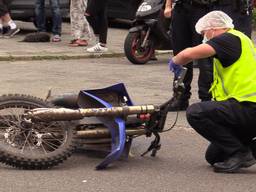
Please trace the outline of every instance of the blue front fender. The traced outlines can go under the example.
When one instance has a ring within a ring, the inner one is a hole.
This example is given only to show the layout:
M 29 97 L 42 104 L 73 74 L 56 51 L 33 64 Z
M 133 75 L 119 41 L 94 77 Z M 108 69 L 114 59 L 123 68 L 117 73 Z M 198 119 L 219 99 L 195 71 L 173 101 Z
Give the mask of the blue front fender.
M 133 105 L 133 104 L 128 94 L 124 85 L 121 83 L 103 89 L 87 90 L 80 91 L 78 99 L 78 103 L 79 107 L 84 108 L 106 107 L 107 108 L 120 105 L 120 100 L 124 99 L 125 103 L 129 106 Z M 126 142 L 126 133 L 125 128 L 126 130 L 125 120 L 120 117 L 97 117 L 109 130 L 111 134 L 111 153 L 107 155 L 103 161 L 98 165 L 96 167 L 97 170 L 103 169 L 116 160 L 120 158 L 124 151 Z

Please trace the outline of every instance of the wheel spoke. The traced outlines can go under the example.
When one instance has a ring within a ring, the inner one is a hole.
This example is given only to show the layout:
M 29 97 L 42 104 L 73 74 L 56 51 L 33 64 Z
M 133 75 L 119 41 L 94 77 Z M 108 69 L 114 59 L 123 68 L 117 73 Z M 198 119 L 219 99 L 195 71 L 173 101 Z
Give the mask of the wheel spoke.
M 26 95 L 18 95 L 10 95 L 0 96 L 0 161 L 8 165 L 15 167 L 27 169 L 43 169 L 52 167 L 60 163 L 70 155 L 74 148 L 74 142 L 73 127 L 67 128 L 67 122 L 28 122 L 23 118 L 25 113 L 30 110 L 35 108 L 48 107 L 48 104 L 41 99 Z
M 25 139 L 25 141 L 21 151 L 23 152 L 21 153 L 23 153 L 27 142 L 29 137 L 31 133 L 31 130 L 27 135 L 27 137 L 25 133 L 23 134 Z
M 42 144 L 43 143 L 55 150 L 60 146 L 58 145 L 56 145 L 50 142 L 48 142 L 44 140 L 42 140 Z

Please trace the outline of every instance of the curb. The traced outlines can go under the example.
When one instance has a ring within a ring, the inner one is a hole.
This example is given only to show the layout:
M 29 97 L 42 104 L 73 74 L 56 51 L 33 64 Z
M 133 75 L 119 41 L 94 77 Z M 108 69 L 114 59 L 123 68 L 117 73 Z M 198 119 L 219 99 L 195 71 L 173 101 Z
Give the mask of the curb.
M 101 53 L 89 54 L 69 54 L 65 53 L 51 54 L 33 55 L 0 55 L 0 61 L 20 61 L 47 60 L 68 60 L 77 59 L 96 58 L 112 58 L 125 57 L 125 54 L 123 53 L 111 52 L 110 53 L 106 53 L 100 54 Z M 156 51 L 156 55 L 159 55 L 172 54 L 172 51 Z
M 68 54 L 64 53 L 62 54 L 56 54 L 34 55 L 8 55 L 0 56 L 0 61 L 21 61 L 46 60 L 68 60 L 77 59 L 96 58 L 104 58 L 119 57 L 123 57 L 125 56 L 124 53 L 113 53 L 95 54 Z

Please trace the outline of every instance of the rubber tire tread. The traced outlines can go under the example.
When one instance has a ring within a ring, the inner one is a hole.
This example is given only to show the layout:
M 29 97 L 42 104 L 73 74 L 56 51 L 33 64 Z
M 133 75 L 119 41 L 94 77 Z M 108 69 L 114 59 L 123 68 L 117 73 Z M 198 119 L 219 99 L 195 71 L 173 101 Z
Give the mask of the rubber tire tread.
M 135 57 L 132 53 L 132 45 L 134 38 L 137 38 L 138 34 L 139 33 L 134 32 L 132 33 L 128 33 L 125 40 L 124 45 L 124 51 L 127 58 L 131 63 L 138 65 L 142 65 L 146 63 L 150 60 L 150 58 L 153 53 L 153 47 L 151 44 L 150 53 L 146 58 L 142 60 Z
M 53 152 L 49 153 L 44 157 L 31 159 L 23 156 L 19 153 L 13 154 L 0 148 L 0 162 L 5 164 L 16 168 L 33 170 L 37 169 L 39 170 L 44 169 L 48 169 L 52 167 L 56 166 L 61 163 L 69 157 L 71 156 L 75 149 L 76 145 L 76 139 L 75 134 L 76 136 L 75 127 L 71 125 L 68 129 L 68 134 L 67 138 L 66 143 L 61 146 L 62 147 L 57 149 Z M 33 96 L 20 94 L 9 94 L 0 96 L 0 109 L 9 104 L 13 103 L 21 104 L 34 105 L 37 107 L 51 107 L 51 104 L 39 98 Z

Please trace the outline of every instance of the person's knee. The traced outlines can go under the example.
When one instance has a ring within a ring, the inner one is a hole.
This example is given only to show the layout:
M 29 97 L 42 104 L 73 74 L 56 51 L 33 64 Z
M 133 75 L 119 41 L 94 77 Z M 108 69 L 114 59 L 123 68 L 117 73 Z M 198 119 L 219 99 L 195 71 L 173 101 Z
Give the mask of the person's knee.
M 54 14 L 55 13 L 56 14 L 60 14 L 60 6 L 58 1 L 56 0 L 52 0 L 51 3 L 51 8 Z
M 200 115 L 201 111 L 202 111 L 199 103 L 195 103 L 197 104 L 193 104 L 188 107 L 186 113 L 187 120 L 190 125 L 194 128 L 195 125 L 197 125 L 201 118 Z
M 45 7 L 44 1 L 40 0 L 37 0 L 35 3 L 35 8 L 38 9 L 44 9 L 45 8 L 44 5 Z

